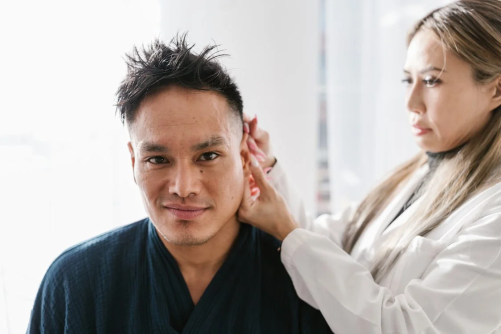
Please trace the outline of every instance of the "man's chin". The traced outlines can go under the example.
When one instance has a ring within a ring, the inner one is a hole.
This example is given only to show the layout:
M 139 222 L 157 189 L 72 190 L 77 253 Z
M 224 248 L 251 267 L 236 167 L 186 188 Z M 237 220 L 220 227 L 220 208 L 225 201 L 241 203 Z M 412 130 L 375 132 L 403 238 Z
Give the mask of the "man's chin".
M 206 244 L 212 237 L 213 236 L 203 238 L 199 238 L 192 236 L 181 236 L 179 237 L 174 237 L 170 240 L 166 240 L 170 243 L 176 246 L 198 246 Z
M 169 243 L 173 245 L 180 246 L 199 246 L 205 244 L 213 238 L 215 234 L 205 233 L 201 233 L 192 229 L 188 227 L 182 227 L 180 231 L 177 227 L 173 230 L 157 229 L 160 233 L 160 236 Z

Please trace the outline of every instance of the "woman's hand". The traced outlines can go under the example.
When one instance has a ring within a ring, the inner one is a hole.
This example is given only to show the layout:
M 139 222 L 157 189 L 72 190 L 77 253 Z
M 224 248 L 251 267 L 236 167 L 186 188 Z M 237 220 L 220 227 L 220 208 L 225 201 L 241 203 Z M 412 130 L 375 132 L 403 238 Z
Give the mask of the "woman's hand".
M 251 162 L 249 165 L 252 175 L 246 178 L 244 194 L 238 213 L 238 217 L 239 221 L 250 224 L 277 238 L 277 239 L 282 240 L 298 226 L 288 208 L 284 199 L 268 182 L 264 173 L 256 159 L 251 155 Z
M 252 118 L 248 114 L 244 114 L 244 131 L 249 134 L 249 138 L 247 142 L 250 152 L 255 156 L 259 162 L 261 166 L 266 172 L 275 164 L 276 160 L 272 152 L 268 132 L 258 127 L 257 115 Z

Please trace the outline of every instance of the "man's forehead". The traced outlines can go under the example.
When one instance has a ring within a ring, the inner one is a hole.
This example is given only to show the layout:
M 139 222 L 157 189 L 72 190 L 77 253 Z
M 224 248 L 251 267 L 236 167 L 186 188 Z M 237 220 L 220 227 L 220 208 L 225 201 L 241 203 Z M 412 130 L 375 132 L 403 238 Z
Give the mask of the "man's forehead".
M 216 134 L 205 138 L 198 136 L 202 139 L 188 138 L 180 138 L 180 140 L 169 140 L 165 138 L 156 139 L 148 139 L 137 142 L 137 149 L 142 152 L 149 153 L 167 153 L 177 149 L 180 147 L 195 152 L 207 149 L 222 147 L 229 149 L 231 145 L 231 143 L 225 135 L 218 135 Z
M 130 139 L 137 147 L 139 143 L 151 143 L 150 148 L 154 145 L 173 148 L 179 145 L 189 148 L 198 145 L 213 146 L 214 142 L 223 143 L 229 147 L 240 142 L 242 134 L 242 126 L 238 125 L 239 120 L 237 115 L 230 108 L 226 100 L 222 95 L 208 91 L 195 91 L 175 87 L 167 88 L 145 99 L 138 108 L 135 120 L 129 127 Z
M 155 127 L 161 128 L 178 127 L 198 127 L 203 128 L 208 127 L 215 131 L 219 129 L 223 131 L 229 131 L 231 127 L 238 123 L 238 116 L 230 107 L 225 97 L 216 92 L 208 91 L 198 91 L 173 86 L 168 87 L 145 98 L 137 109 L 136 116 L 133 123 L 129 127 L 130 129 L 141 130 L 147 129 L 151 130 Z M 196 131 L 193 129 L 187 129 L 187 131 Z
M 222 126 L 218 123 L 212 124 L 207 124 L 207 122 L 202 125 L 193 122 L 189 123 L 172 125 L 168 124 L 159 124 L 151 123 L 148 125 L 138 123 L 137 122 L 129 129 L 130 140 L 139 147 L 139 143 L 146 143 L 168 147 L 181 146 L 188 148 L 197 147 L 200 149 L 204 147 L 225 146 L 229 148 L 239 144 L 243 134 L 241 128 L 234 123 L 228 126 Z

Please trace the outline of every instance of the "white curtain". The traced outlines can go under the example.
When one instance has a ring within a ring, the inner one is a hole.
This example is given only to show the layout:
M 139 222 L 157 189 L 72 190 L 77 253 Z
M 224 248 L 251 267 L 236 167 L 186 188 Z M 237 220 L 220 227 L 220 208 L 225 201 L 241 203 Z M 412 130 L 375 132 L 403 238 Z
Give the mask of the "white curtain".
M 349 203 L 357 202 L 391 170 L 418 152 L 418 148 L 414 141 L 408 124 L 404 100 L 405 88 L 401 82 L 406 50 L 406 32 L 420 18 L 432 10 L 450 2 L 442 0 L 364 0 L 352 1 L 326 0 L 326 28 L 327 86 L 326 91 L 328 111 L 329 161 L 332 212 L 336 212 Z

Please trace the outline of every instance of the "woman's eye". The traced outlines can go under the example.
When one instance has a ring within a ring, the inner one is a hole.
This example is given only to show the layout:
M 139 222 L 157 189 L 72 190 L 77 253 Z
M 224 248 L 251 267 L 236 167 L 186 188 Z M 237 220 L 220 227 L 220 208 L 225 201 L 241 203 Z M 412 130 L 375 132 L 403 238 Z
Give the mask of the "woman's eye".
M 413 83 L 411 82 L 413 81 L 409 78 L 404 78 L 403 80 L 402 78 L 402 83 L 409 84 Z
M 147 162 L 154 164 L 163 164 L 168 163 L 168 160 L 165 158 L 164 157 L 156 156 L 157 157 L 152 157 L 148 159 L 147 158 Z
M 202 154 L 199 159 L 201 161 L 208 161 L 215 160 L 219 155 L 213 152 L 209 152 Z
M 426 77 L 423 81 L 424 84 L 428 87 L 433 87 L 437 84 L 441 82 L 439 81 L 441 80 L 430 77 Z

